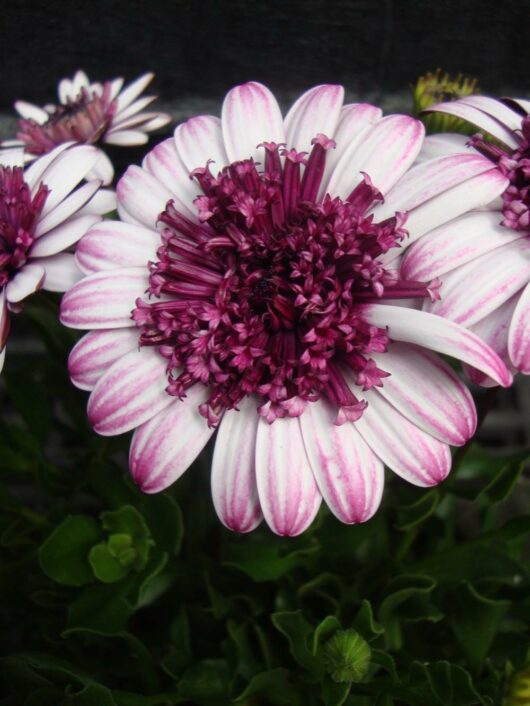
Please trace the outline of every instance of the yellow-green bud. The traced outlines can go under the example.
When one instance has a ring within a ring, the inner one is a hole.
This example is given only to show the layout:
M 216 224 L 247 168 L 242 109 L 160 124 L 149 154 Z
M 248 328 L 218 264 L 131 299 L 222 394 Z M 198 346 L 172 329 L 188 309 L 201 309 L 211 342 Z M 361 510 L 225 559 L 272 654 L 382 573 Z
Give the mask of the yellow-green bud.
M 335 682 L 360 682 L 368 671 L 371 654 L 371 649 L 367 642 L 352 628 L 345 631 L 338 631 L 324 644 L 323 653 L 325 668 Z
M 503 702 L 503 706 L 529 706 L 530 702 L 530 667 L 528 667 L 523 670 L 514 673 L 510 680 L 507 693 Z
M 466 96 L 478 94 L 479 90 L 476 79 L 467 77 L 460 74 L 453 80 L 447 73 L 443 74 L 438 68 L 434 73 L 429 73 L 419 78 L 413 90 L 413 109 L 414 115 L 420 118 L 424 123 L 429 133 L 450 132 L 456 132 L 464 134 L 474 134 L 478 129 L 465 121 L 450 115 L 439 113 L 422 114 L 422 111 L 436 104 L 456 100 Z

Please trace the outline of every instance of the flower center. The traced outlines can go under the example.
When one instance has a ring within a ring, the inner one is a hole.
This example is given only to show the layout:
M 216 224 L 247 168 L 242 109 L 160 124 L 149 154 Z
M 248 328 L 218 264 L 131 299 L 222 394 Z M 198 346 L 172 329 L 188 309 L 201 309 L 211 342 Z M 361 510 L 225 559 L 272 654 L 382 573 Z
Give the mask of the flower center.
M 510 180 L 510 184 L 503 194 L 503 212 L 504 218 L 502 225 L 520 231 L 527 231 L 530 235 L 530 115 L 526 115 L 522 120 L 520 135 L 522 139 L 520 146 L 511 153 L 492 143 L 485 140 L 483 136 L 478 134 L 471 139 L 470 144 L 485 156 L 497 163 L 502 173 Z
M 24 173 L 22 168 L 0 167 L 0 291 L 10 281 L 19 269 L 26 263 L 29 251 L 35 239 L 35 230 L 38 219 L 41 213 L 48 195 L 48 188 L 41 184 L 33 198 L 29 186 L 24 180 Z
M 235 408 L 245 395 L 256 394 L 262 401 L 259 411 L 270 423 L 277 417 L 300 415 L 306 403 L 324 396 L 338 408 L 337 423 L 358 419 L 367 405 L 353 394 L 351 381 L 365 390 L 381 383 L 388 374 L 378 368 L 369 354 L 385 351 L 389 342 L 387 331 L 364 322 L 357 303 L 392 297 L 428 296 L 432 290 L 423 283 L 402 281 L 379 262 L 379 256 L 398 245 L 406 234 L 403 225 L 406 217 L 400 213 L 378 224 L 366 211 L 382 197 L 366 176 L 345 200 L 319 195 L 327 151 L 336 145 L 323 135 L 316 135 L 309 157 L 269 142 L 262 145 L 265 155 L 263 172 L 252 159 L 232 163 L 215 177 L 207 166 L 191 172 L 203 192 L 195 200 L 200 223 L 192 223 L 170 201 L 159 219 L 162 243 L 156 263 L 150 263 L 150 295 L 161 299 L 148 302 L 138 299 L 132 317 L 141 330 L 140 344 L 156 346 L 168 362 L 168 393 L 182 398 L 189 387 L 197 382 L 208 386 L 211 394 L 200 412 L 214 425 L 224 409 Z
M 56 146 L 65 142 L 72 141 L 83 143 L 96 143 L 108 128 L 116 107 L 114 102 L 110 100 L 111 85 L 107 82 L 103 87 L 101 95 L 84 87 L 74 100 L 68 99 L 68 103 L 55 106 L 47 121 L 42 124 L 30 119 L 20 119 L 19 124 L 19 131 L 16 137 L 25 143 L 25 149 L 32 154 L 39 155 L 49 152 Z

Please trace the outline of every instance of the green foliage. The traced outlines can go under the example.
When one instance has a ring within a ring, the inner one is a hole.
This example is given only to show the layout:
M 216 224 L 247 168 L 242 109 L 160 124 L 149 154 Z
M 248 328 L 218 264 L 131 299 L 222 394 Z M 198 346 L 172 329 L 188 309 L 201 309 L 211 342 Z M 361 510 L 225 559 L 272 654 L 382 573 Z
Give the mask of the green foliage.
M 74 336 L 57 325 L 54 300 L 29 306 L 28 315 L 50 356 L 36 350 L 9 357 L 0 382 L 4 418 L 0 426 L 0 575 L 2 658 L 0 662 L 0 706 L 150 706 L 180 704 L 215 706 L 487 706 L 515 702 L 527 682 L 530 638 L 530 519 L 526 486 L 520 482 L 527 456 L 495 456 L 478 446 L 471 447 L 447 482 L 432 490 L 416 489 L 389 475 L 382 508 L 368 524 L 345 527 L 323 509 L 311 529 L 296 539 L 275 537 L 265 526 L 244 537 L 228 532 L 216 519 L 210 499 L 208 454 L 202 456 L 174 487 L 157 496 L 142 495 L 126 474 L 127 436 L 106 440 L 92 433 L 86 421 L 86 395 L 72 387 L 66 376 L 65 360 Z

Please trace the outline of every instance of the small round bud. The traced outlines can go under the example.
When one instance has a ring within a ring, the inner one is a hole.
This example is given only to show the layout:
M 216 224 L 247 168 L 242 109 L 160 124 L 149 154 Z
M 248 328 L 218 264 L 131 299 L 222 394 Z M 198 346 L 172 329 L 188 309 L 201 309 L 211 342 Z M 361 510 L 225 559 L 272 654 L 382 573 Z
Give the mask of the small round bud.
M 367 672 L 370 660 L 371 650 L 367 642 L 352 628 L 345 631 L 339 631 L 325 643 L 323 652 L 325 665 L 327 671 L 335 682 L 360 682 Z

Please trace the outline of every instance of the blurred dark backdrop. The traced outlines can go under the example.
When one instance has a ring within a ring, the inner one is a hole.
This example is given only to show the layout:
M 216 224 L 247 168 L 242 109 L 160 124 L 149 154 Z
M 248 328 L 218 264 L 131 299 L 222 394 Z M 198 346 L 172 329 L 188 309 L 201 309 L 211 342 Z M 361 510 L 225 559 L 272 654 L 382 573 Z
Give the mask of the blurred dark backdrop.
M 2 0 L 0 17 L 3 27 L 1 41 L 0 110 L 7 111 L 18 96 L 45 104 L 55 93 L 57 80 L 82 66 L 95 80 L 123 74 L 130 79 L 149 68 L 157 73 L 156 90 L 165 102 L 204 96 L 217 101 L 232 84 L 250 79 L 259 79 L 284 96 L 319 82 L 340 82 L 355 93 L 376 96 L 381 92 L 405 89 L 418 75 L 439 66 L 450 72 L 464 72 L 478 77 L 484 92 L 528 92 L 530 57 L 530 0 L 285 0 L 281 1 L 247 0 L 96 0 L 80 3 L 62 0 Z

